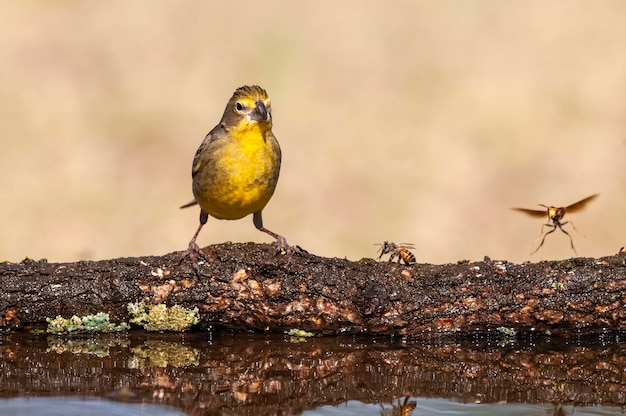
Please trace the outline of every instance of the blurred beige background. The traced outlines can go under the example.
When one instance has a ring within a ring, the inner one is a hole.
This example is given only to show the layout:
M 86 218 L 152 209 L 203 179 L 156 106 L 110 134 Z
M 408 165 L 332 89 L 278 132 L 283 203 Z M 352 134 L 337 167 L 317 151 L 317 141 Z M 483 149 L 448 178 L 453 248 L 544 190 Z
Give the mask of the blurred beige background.
M 315 254 L 356 259 L 376 256 L 375 244 L 387 240 L 415 243 L 418 261 L 438 263 L 489 257 L 514 261 L 571 258 L 568 237 L 557 232 L 549 236 L 543 249 L 531 257 L 542 222 L 509 210 L 515 206 L 533 208 L 538 203 L 567 205 L 596 192 L 602 195 L 583 212 L 567 216 L 585 236 L 572 232 L 580 256 L 614 255 L 626 243 L 624 205 L 626 198 L 626 3 L 619 1 L 588 2 L 412 1 L 346 1 L 342 2 L 244 1 L 233 2 L 169 1 L 46 2 L 42 1 L 4 2 L 0 8 L 0 113 L 2 150 L 0 154 L 0 260 L 19 261 L 26 256 L 61 261 L 161 254 L 184 249 L 198 224 L 198 210 L 177 208 L 191 199 L 191 161 L 199 143 L 217 122 L 234 89 L 247 83 L 266 87 L 272 99 L 275 133 L 283 149 L 283 166 L 277 191 L 264 212 L 265 225 Z M 200 246 L 227 241 L 272 241 L 253 227 L 251 217 L 233 223 L 211 219 L 199 237 Z

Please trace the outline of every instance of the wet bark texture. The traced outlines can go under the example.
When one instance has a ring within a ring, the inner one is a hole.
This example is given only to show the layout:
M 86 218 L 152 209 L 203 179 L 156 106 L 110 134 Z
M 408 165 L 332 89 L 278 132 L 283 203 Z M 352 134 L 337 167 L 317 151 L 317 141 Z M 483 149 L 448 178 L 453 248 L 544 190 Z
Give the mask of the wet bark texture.
M 480 331 L 532 331 L 568 336 L 626 330 L 626 253 L 598 259 L 578 258 L 562 261 L 516 264 L 485 258 L 483 262 L 436 265 L 426 264 L 402 265 L 365 259 L 357 262 L 311 255 L 280 255 L 272 245 L 227 243 L 204 248 L 211 261 L 199 264 L 200 277 L 196 274 L 188 258 L 181 260 L 181 252 L 161 256 L 66 263 L 26 261 L 18 264 L 6 263 L 0 265 L 0 327 L 28 327 L 45 323 L 47 317 L 109 313 L 112 321 L 128 321 L 126 305 L 130 302 L 164 303 L 200 309 L 200 328 L 228 328 L 277 332 L 297 328 L 320 334 L 395 334 L 417 336 L 430 336 L 443 333 L 464 334 Z

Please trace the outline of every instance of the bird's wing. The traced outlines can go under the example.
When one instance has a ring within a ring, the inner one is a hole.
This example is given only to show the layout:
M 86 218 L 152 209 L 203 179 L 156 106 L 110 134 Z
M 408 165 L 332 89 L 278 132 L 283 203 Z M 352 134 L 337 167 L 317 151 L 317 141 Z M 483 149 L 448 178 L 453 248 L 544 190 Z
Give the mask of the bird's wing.
M 192 171 L 192 177 L 195 177 L 200 170 L 202 166 L 201 160 L 201 156 L 206 147 L 209 143 L 222 137 L 227 134 L 226 130 L 223 124 L 219 124 L 211 130 L 205 137 L 201 144 L 197 150 L 193 160 Z
M 212 141 L 224 135 L 226 132 L 223 125 L 219 124 L 210 131 L 205 137 L 201 144 L 197 150 L 193 160 L 192 171 L 192 178 L 195 177 L 200 170 L 202 166 L 201 160 L 201 156 L 206 146 Z M 195 199 L 181 206 L 180 208 L 187 208 L 199 204 Z

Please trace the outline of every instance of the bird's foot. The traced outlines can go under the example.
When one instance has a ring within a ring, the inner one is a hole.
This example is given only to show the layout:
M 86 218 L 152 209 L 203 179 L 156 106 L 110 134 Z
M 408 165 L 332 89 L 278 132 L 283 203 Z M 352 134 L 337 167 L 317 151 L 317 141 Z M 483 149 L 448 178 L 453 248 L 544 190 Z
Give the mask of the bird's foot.
M 194 240 L 191 240 L 188 246 L 188 249 L 183 252 L 181 257 L 179 260 L 179 264 L 188 257 L 191 262 L 192 266 L 197 276 L 201 276 L 200 265 L 205 263 L 214 261 L 215 259 L 205 253 L 198 245 Z
M 284 237 L 278 235 L 275 242 L 273 243 L 277 248 L 277 253 L 285 255 L 294 255 L 292 254 L 301 255 L 308 254 L 308 252 L 299 246 L 293 246 L 289 245 Z

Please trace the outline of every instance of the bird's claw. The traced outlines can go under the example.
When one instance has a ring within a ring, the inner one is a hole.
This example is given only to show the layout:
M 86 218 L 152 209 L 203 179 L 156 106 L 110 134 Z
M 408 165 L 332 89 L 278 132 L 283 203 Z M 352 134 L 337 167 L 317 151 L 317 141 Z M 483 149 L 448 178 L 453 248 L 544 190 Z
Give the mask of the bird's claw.
M 206 262 L 211 262 L 212 260 L 198 245 L 195 241 L 191 240 L 189 244 L 188 249 L 184 251 L 179 261 L 180 264 L 184 259 L 189 258 L 192 266 L 197 276 L 201 276 L 200 265 Z
M 277 253 L 283 255 L 301 255 L 308 254 L 308 252 L 299 246 L 293 246 L 289 245 L 284 237 L 279 236 L 273 244 L 277 247 Z

